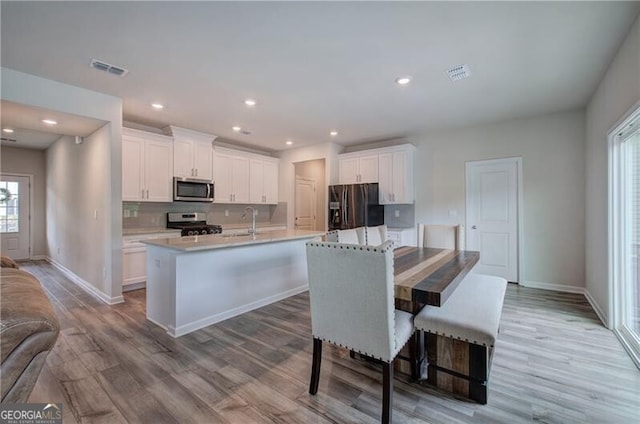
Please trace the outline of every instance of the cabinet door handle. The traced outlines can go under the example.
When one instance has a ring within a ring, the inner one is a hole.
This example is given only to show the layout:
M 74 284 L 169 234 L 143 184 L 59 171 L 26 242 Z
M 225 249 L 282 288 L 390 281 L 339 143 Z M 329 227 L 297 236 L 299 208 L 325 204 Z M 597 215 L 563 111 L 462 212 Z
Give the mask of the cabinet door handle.
M 195 176 L 198 176 L 198 168 L 195 168 Z
M 149 191 L 147 188 L 146 193 L 146 198 L 149 199 Z
M 145 192 L 144 187 L 141 191 L 141 198 L 144 199 Z

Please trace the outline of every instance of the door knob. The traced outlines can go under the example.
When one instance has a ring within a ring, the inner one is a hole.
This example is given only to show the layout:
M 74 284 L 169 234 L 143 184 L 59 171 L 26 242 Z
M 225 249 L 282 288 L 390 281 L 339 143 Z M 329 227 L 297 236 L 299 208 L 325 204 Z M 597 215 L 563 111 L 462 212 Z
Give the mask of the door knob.
M 471 228 L 475 230 L 476 229 L 477 229 L 476 225 L 473 225 Z

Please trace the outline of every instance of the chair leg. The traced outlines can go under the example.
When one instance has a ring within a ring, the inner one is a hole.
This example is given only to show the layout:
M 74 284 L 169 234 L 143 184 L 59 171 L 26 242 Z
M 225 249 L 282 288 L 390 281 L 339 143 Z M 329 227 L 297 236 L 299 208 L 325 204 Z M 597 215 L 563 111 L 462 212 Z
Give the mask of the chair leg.
M 312 370 L 309 391 L 310 395 L 314 395 L 317 393 L 318 389 L 320 373 L 322 350 L 322 340 L 315 338 L 313 340 L 313 349 Z
M 393 387 L 393 361 L 389 363 L 383 363 L 383 398 L 382 421 L 381 419 L 382 424 L 392 424 L 392 409 Z

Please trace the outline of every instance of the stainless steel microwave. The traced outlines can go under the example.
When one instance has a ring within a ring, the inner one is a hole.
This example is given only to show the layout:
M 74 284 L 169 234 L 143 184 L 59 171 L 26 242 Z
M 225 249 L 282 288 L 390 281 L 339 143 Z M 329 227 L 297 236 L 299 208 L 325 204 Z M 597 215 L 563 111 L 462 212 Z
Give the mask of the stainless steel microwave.
M 214 198 L 214 181 L 179 177 L 174 177 L 173 201 L 206 202 L 213 202 Z

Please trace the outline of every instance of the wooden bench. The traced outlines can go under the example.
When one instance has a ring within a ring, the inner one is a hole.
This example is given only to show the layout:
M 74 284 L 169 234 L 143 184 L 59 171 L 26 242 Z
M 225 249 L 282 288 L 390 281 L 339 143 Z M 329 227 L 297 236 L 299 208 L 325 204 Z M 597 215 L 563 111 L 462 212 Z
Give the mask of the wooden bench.
M 483 404 L 487 404 L 487 386 L 495 341 L 497 337 L 502 307 L 507 283 L 505 279 L 497 277 L 477 274 L 468 274 L 444 305 L 440 307 L 425 306 L 415 318 L 414 323 L 416 329 L 425 332 L 425 345 L 427 353 L 427 383 L 442 389 L 473 400 Z

